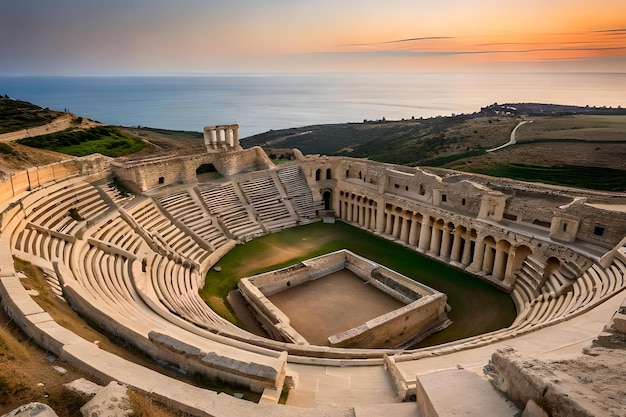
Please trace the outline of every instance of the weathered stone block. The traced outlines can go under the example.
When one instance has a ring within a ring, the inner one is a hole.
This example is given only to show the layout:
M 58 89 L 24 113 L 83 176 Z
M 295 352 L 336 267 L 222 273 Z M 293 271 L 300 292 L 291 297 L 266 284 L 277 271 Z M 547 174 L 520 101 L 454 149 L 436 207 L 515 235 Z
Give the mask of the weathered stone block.
M 114 381 L 103 388 L 86 404 L 80 409 L 84 417 L 122 417 L 129 416 L 132 412 L 128 396 L 126 387 Z
M 3 415 L 2 417 L 31 417 L 35 416 L 40 417 L 58 417 L 54 410 L 47 405 L 41 403 L 35 402 L 23 405 L 12 411 L 8 413 Z

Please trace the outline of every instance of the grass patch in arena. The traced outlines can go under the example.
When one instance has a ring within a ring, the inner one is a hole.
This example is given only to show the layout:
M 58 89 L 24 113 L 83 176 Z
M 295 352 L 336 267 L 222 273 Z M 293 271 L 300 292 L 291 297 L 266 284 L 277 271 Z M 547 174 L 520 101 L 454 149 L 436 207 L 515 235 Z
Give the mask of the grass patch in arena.
M 509 165 L 501 165 L 490 168 L 485 168 L 473 169 L 472 171 L 482 174 L 499 177 L 504 177 L 522 181 L 547 183 L 548 184 L 607 191 L 622 192 L 626 191 L 626 171 L 612 168 L 567 165 L 559 166 L 543 166 L 519 164 L 511 164 Z
M 71 128 L 60 132 L 39 136 L 26 138 L 16 141 L 23 145 L 37 148 L 50 150 L 75 156 L 85 156 L 90 154 L 97 153 L 112 157 L 116 157 L 135 153 L 145 148 L 148 145 L 138 137 L 132 136 L 113 126 L 99 126 L 87 130 L 75 129 Z
M 452 308 L 448 316 L 454 323 L 445 330 L 424 340 L 419 346 L 432 345 L 460 339 L 507 327 L 512 323 L 516 314 L 512 299 L 489 284 L 463 272 L 425 257 L 407 248 L 344 223 L 326 224 L 320 222 L 293 228 L 255 239 L 230 251 L 218 264 L 221 268 L 220 273 L 213 269 L 208 272 L 204 288 L 199 292 L 203 299 L 212 307 L 211 297 L 226 298 L 228 292 L 235 289 L 240 278 L 288 266 L 306 259 L 345 248 L 445 293 Z

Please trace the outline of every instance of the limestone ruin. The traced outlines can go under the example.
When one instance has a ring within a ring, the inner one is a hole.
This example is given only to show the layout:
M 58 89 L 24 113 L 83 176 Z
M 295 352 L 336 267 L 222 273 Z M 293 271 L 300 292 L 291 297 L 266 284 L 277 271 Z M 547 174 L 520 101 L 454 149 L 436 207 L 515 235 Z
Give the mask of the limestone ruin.
M 443 364 L 432 361 L 456 361 L 458 352 L 475 352 L 486 346 L 493 352 L 499 343 L 516 344 L 538 336 L 545 327 L 556 333 L 573 321 L 606 308 L 614 312 L 615 296 L 626 287 L 626 195 L 519 182 L 433 168 L 414 168 L 343 157 L 306 156 L 294 149 L 291 162 L 276 166 L 261 148 L 241 149 L 236 125 L 204 128 L 205 155 L 178 155 L 126 162 L 99 156 L 75 158 L 53 165 L 37 167 L 13 175 L 0 185 L 0 295 L 5 312 L 42 347 L 104 381 L 118 381 L 153 396 L 157 400 L 194 415 L 381 415 L 416 415 L 418 378 L 433 369 L 455 368 L 455 362 Z M 416 350 L 335 347 L 298 343 L 296 339 L 271 340 L 243 331 L 211 310 L 198 295 L 207 271 L 238 243 L 276 231 L 319 220 L 321 216 L 334 217 L 464 271 L 511 294 L 518 315 L 511 327 L 454 342 Z M 185 384 L 106 352 L 56 323 L 27 293 L 14 270 L 12 255 L 41 267 L 53 288 L 79 313 L 157 360 L 174 365 L 184 372 L 199 372 L 264 394 L 260 405 Z M 558 340 L 542 339 L 546 351 L 593 336 L 599 330 L 589 325 L 583 336 L 560 332 Z M 103 180 L 114 174 L 138 195 L 124 198 Z M 221 175 L 215 179 L 198 183 L 196 172 L 203 164 Z M 290 388 L 290 404 L 301 408 L 271 404 L 283 388 Z

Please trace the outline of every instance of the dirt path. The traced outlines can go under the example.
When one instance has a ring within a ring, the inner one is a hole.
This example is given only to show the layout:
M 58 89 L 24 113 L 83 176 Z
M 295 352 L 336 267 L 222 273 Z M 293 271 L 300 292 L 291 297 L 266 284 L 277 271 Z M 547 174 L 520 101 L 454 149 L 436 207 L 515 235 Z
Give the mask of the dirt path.
M 485 151 L 488 152 L 493 152 L 501 149 L 514 144 L 516 143 L 516 132 L 518 128 L 525 124 L 534 122 L 531 120 L 529 121 L 527 120 L 523 121 L 521 121 L 512 131 L 510 135 L 510 138 L 509 142 L 495 148 L 489 149 Z
M 75 124 L 76 118 L 70 114 L 64 114 L 52 122 L 41 126 L 0 134 L 0 142 L 10 142 L 29 137 L 38 136 L 58 132 L 66 129 L 72 126 L 76 126 L 81 128 L 86 129 L 99 125 L 99 123 L 83 118 L 81 124 Z

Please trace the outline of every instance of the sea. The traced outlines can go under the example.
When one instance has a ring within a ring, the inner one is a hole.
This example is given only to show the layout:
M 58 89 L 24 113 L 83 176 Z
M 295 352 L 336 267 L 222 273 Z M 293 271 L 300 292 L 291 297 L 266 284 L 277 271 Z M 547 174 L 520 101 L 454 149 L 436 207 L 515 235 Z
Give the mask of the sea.
M 272 130 L 318 124 L 361 122 L 365 120 L 395 120 L 478 112 L 480 108 L 493 103 L 514 103 L 527 102 L 607 107 L 626 106 L 626 73 L 387 73 L 359 74 L 229 74 L 142 76 L 0 76 L 0 94 L 57 110 L 63 110 L 107 124 L 130 126 L 145 126 L 175 130 L 202 131 L 203 126 L 236 123 L 240 125 L 240 138 Z

